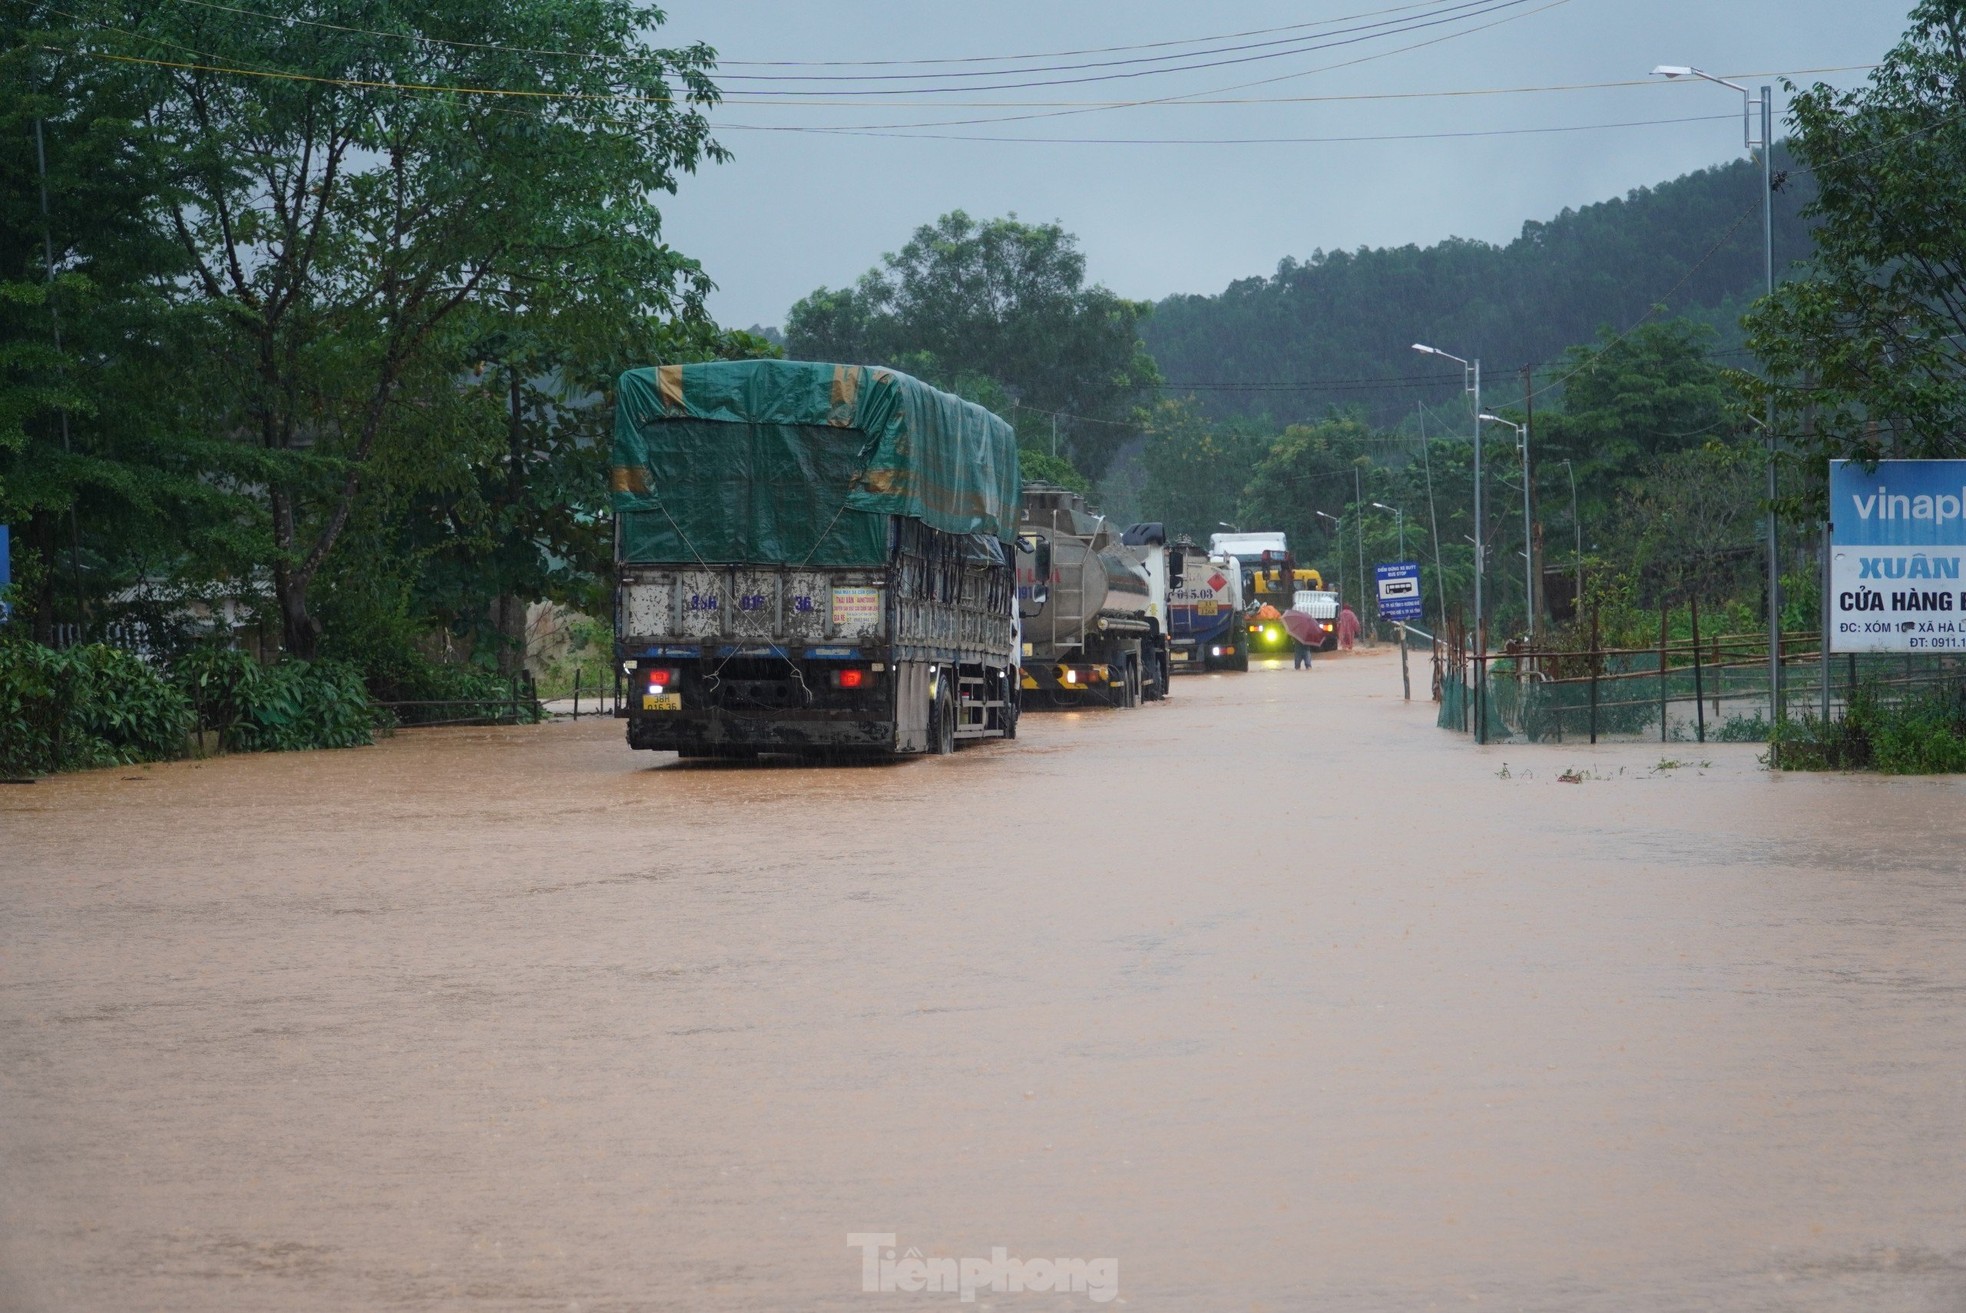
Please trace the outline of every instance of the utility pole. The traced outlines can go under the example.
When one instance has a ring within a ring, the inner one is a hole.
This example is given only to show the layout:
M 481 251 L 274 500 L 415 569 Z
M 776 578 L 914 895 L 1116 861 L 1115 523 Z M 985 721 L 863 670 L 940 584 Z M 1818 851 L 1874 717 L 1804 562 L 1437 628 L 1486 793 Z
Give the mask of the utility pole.
M 1354 464 L 1355 484 L 1355 508 L 1357 521 L 1358 549 L 1359 593 L 1358 595 L 1361 613 L 1365 605 L 1366 592 L 1364 559 L 1362 483 L 1358 466 Z M 1377 617 L 1375 601 L 1374 613 L 1375 621 Z
M 1528 615 L 1528 636 L 1533 644 L 1541 608 L 1539 603 L 1543 589 L 1542 537 L 1539 524 L 1534 519 L 1533 481 L 1530 462 L 1530 449 L 1533 421 L 1532 365 L 1526 363 L 1521 368 L 1525 417 L 1523 439 L 1523 461 L 1525 524 L 1525 552 L 1529 561 L 1529 570 L 1526 603 Z
M 1766 519 L 1766 596 L 1771 724 L 1779 725 L 1786 719 L 1786 705 L 1782 694 L 1781 619 L 1778 530 L 1775 503 L 1778 492 L 1776 462 L 1778 454 L 1774 391 L 1771 383 L 1765 398 L 1764 436 L 1767 446 L 1766 493 L 1768 508 Z M 1774 290 L 1772 220 L 1772 86 L 1762 85 L 1758 98 L 1760 124 L 1759 141 L 1755 139 L 1750 115 L 1757 101 L 1748 86 L 1687 66 L 1659 65 L 1651 72 L 1669 79 L 1691 76 L 1738 91 L 1742 95 L 1744 147 L 1760 151 L 1764 260 L 1764 294 L 1772 297 Z M 1769 757 L 1770 768 L 1779 768 L 1779 738 L 1771 738 Z
M 1423 456 L 1423 468 L 1425 472 L 1438 604 L 1437 626 L 1445 626 L 1447 619 L 1447 609 L 1444 588 L 1444 572 L 1442 568 L 1438 527 L 1430 463 L 1430 445 L 1426 437 L 1424 404 L 1416 401 L 1416 410 L 1418 414 Z

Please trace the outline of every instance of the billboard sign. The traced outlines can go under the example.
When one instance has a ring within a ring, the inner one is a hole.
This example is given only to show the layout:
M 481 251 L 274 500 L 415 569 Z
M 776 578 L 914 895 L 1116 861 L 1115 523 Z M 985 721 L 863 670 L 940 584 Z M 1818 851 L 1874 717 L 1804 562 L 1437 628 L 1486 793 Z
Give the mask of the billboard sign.
M 1375 564 L 1378 612 L 1380 619 L 1401 622 L 1421 619 L 1423 611 L 1419 566 L 1414 562 Z
M 1834 653 L 1966 651 L 1966 578 L 1962 578 L 1962 562 L 1966 562 L 1966 460 L 1885 460 L 1868 472 L 1861 462 L 1831 460 L 1829 474 L 1830 526 L 1830 640 Z

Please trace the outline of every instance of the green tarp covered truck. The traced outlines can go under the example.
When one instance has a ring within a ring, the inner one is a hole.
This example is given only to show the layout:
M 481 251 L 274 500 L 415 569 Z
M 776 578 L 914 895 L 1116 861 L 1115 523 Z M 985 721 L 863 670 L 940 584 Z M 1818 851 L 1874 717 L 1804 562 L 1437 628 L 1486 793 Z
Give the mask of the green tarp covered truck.
M 943 753 L 967 738 L 1014 736 L 1019 709 L 1014 562 L 1019 476 L 1013 430 L 988 411 L 889 368 L 767 360 L 639 368 L 619 377 L 612 465 L 617 567 L 615 628 L 630 746 L 698 756 L 746 756 L 761 752 Z

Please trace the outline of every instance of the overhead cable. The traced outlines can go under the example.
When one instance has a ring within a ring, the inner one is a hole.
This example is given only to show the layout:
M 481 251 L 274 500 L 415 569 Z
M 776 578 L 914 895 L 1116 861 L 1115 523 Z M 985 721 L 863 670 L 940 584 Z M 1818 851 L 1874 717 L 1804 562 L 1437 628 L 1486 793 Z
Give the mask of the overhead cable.
M 1172 146 L 1187 145 L 1334 144 L 1449 139 L 1561 133 L 1730 120 L 1733 114 L 1713 114 L 1675 118 L 1518 128 L 1419 133 L 1292 137 L 1198 138 L 1112 138 L 996 135 L 885 131 L 806 125 L 763 125 L 721 122 L 712 125 L 721 131 L 733 130 L 800 133 L 912 140 L 966 141 L 988 143 L 1126 145 Z
M 1521 4 L 1528 0 L 1458 0 L 1437 6 L 1424 20 L 1418 16 L 1382 20 L 1353 27 L 1337 27 L 1314 36 L 1300 36 L 1176 53 L 1087 62 L 994 70 L 875 74 L 726 74 L 726 80 L 777 82 L 885 82 L 1014 77 L 1047 72 L 1068 72 L 1151 63 L 1169 66 L 1103 76 L 949 88 L 893 88 L 900 94 L 928 94 L 941 91 L 1003 90 L 1189 71 L 1285 57 L 1353 42 L 1327 41 L 1326 37 L 1359 33 L 1372 34 L 1355 38 L 1365 40 L 1436 26 Z M 853 94 L 837 92 L 778 91 L 779 95 L 792 96 Z M 1205 58 L 1260 49 L 1267 53 L 1217 60 Z

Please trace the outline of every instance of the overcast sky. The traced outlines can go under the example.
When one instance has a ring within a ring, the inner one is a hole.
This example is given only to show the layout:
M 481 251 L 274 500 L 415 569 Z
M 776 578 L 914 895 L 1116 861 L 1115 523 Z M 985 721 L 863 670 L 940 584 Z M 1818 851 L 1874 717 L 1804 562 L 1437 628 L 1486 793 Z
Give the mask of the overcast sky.
M 721 323 L 780 325 L 790 304 L 819 285 L 847 285 L 922 224 L 951 209 L 1061 223 L 1079 238 L 1093 279 L 1135 299 L 1220 290 L 1230 279 L 1272 273 L 1279 259 L 1325 249 L 1432 243 L 1454 235 L 1506 243 L 1524 224 L 1741 155 L 1740 96 L 1718 86 L 1646 78 L 1657 63 L 1694 65 L 1718 74 L 1858 84 L 1864 73 L 1802 71 L 1874 63 L 1901 35 L 1909 5 L 1891 0 L 1253 0 L 1206 6 L 1162 0 L 970 0 L 672 0 L 663 44 L 701 39 L 718 49 L 727 101 L 712 117 L 736 159 L 688 178 L 664 209 L 671 243 L 701 261 L 719 286 L 711 308 Z M 1467 96 L 1415 95 L 1634 81 L 1644 85 Z M 1703 117 L 1700 121 L 1505 135 L 1438 136 Z M 1412 137 L 1410 140 L 1221 143 L 1224 138 Z M 746 103 L 792 91 L 853 92 L 776 105 Z M 1256 103 L 1093 106 L 1171 97 Z M 892 135 L 836 135 L 813 128 L 867 128 Z M 1117 144 L 1111 139 L 1206 141 L 1216 144 Z M 887 81 L 820 80 L 876 74 Z

